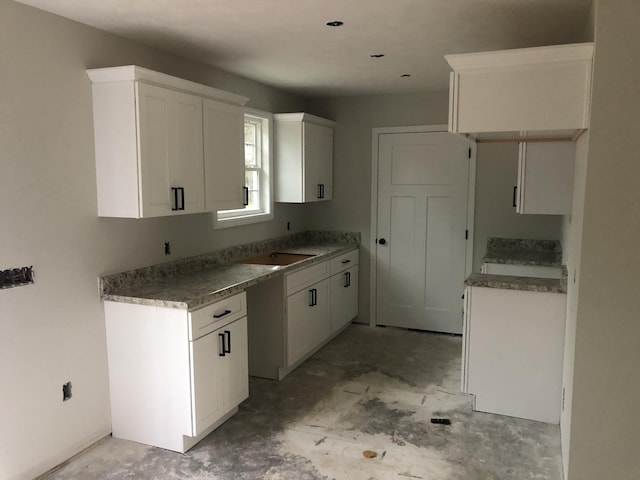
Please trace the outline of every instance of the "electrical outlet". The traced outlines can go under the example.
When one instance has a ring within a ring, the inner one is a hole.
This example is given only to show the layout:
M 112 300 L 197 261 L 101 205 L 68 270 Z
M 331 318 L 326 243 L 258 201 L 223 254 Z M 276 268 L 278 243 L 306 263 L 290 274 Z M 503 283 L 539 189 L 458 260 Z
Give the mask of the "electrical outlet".
M 164 254 L 167 255 L 171 255 L 171 246 L 170 242 L 164 242 Z
M 71 399 L 72 395 L 72 385 L 70 381 L 62 385 L 63 398 L 63 402 L 68 400 Z

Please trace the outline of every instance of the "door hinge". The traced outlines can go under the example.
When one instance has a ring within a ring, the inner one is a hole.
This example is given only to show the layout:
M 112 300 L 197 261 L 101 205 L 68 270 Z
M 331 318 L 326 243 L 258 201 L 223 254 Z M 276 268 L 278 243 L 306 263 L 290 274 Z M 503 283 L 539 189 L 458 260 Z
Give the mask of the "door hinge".
M 465 231 L 465 239 L 468 240 L 469 236 L 469 231 L 467 228 Z

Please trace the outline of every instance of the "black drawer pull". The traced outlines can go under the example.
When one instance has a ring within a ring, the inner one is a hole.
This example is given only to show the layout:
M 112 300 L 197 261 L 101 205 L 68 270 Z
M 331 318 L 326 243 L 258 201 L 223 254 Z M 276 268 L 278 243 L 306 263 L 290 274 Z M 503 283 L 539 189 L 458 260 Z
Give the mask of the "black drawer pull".
M 231 353 L 231 332 L 227 330 L 225 330 L 224 333 L 227 339 L 227 349 L 223 351 L 225 352 L 223 353 Z
M 345 277 L 344 288 L 350 287 L 349 286 L 351 285 L 350 276 L 350 272 L 345 272 L 344 279 Z
M 317 198 L 321 199 L 325 198 L 325 185 L 323 184 L 318 184 L 318 196 Z
M 180 210 L 179 209 L 178 191 L 178 187 L 171 187 L 171 189 L 173 196 L 173 200 L 171 210 L 174 211 Z
M 219 337 L 221 340 L 221 352 L 219 352 L 219 356 L 224 357 L 227 352 L 225 341 L 226 337 L 224 333 L 218 333 Z
M 178 209 L 184 211 L 185 209 L 185 198 L 184 187 L 180 187 L 179 189 L 181 193 L 181 207 Z
M 310 301 L 309 306 L 312 307 L 317 305 L 317 289 L 314 288 L 309 290 L 310 296 Z
M 232 313 L 232 311 L 227 309 L 224 309 L 226 310 L 222 313 L 218 314 L 214 314 L 213 317 L 214 318 L 219 319 L 217 318 L 221 318 L 231 313 Z
M 344 260 L 340 263 L 345 264 L 350 263 L 351 260 L 349 259 L 345 259 L 347 260 Z
M 514 186 L 513 189 L 513 202 L 512 206 L 515 207 L 517 207 L 516 199 L 517 193 L 517 186 Z

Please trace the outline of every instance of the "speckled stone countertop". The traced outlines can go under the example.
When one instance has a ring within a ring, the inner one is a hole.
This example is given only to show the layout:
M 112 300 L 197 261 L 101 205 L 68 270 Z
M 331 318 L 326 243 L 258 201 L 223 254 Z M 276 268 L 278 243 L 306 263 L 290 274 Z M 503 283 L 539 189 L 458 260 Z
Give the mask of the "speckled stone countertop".
M 488 263 L 540 266 L 562 267 L 562 254 L 560 241 L 542 240 L 510 239 L 511 238 L 489 238 L 487 242 L 487 249 L 482 261 Z
M 545 278 L 504 275 L 473 273 L 465 280 L 465 285 L 468 286 L 514 290 L 549 293 L 566 293 L 566 276 L 560 279 Z
M 236 247 L 177 261 L 101 277 L 102 299 L 106 300 L 155 306 L 184 309 L 193 309 L 201 307 L 238 292 L 275 276 L 317 263 L 358 248 L 359 234 L 349 234 L 329 235 L 324 232 L 306 232 L 302 234 Z M 261 265 L 237 263 L 238 259 L 273 250 L 284 253 L 312 254 L 316 256 L 285 266 Z

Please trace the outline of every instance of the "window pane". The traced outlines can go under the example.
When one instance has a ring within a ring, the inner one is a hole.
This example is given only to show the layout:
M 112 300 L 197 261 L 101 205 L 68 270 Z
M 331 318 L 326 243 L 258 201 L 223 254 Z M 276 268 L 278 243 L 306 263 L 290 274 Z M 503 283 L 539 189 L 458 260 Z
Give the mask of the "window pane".
M 256 152 L 256 147 L 255 145 L 245 144 L 245 166 L 249 167 L 253 167 L 257 166 L 256 157 L 257 157 Z
M 245 122 L 244 125 L 244 135 L 245 141 L 244 139 L 245 144 L 250 144 L 255 145 L 256 141 L 256 125 L 253 123 L 249 122 Z
M 260 209 L 260 197 L 259 193 L 260 185 L 259 172 L 247 170 L 245 173 L 245 184 L 249 190 L 249 205 L 245 208 L 252 209 Z
M 255 167 L 259 166 L 259 150 L 258 152 L 259 144 L 258 140 L 259 130 L 259 124 L 255 122 L 245 121 L 244 125 L 245 149 L 245 165 L 248 167 Z

